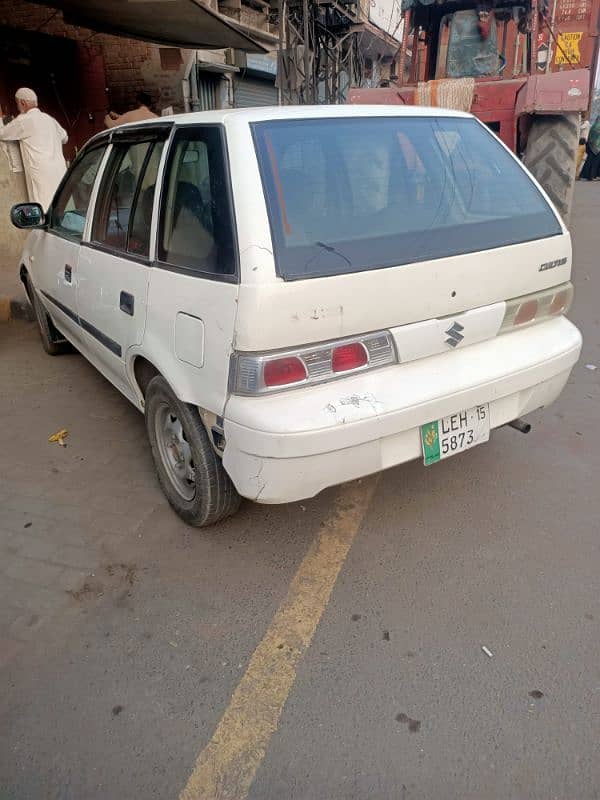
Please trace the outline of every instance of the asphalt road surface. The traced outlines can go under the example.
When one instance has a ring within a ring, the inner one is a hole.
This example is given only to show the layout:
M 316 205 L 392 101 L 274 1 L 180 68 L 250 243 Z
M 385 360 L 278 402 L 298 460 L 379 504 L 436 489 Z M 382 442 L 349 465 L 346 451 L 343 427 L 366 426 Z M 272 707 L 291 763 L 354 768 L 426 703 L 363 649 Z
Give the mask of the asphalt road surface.
M 526 437 L 507 427 L 494 433 L 489 444 L 427 469 L 417 462 L 326 493 L 311 501 L 278 508 L 246 504 L 232 521 L 204 532 L 187 528 L 168 509 L 153 476 L 142 417 L 78 355 L 52 359 L 42 353 L 33 326 L 15 322 L 0 328 L 0 800 L 112 800 L 180 798 L 184 800 L 466 800 L 524 798 L 583 800 L 600 797 L 600 292 L 599 253 L 600 186 L 579 185 L 574 219 L 576 300 L 571 316 L 584 332 L 584 354 L 559 402 L 530 417 L 534 430 Z M 67 427 L 66 448 L 47 442 L 49 434 Z

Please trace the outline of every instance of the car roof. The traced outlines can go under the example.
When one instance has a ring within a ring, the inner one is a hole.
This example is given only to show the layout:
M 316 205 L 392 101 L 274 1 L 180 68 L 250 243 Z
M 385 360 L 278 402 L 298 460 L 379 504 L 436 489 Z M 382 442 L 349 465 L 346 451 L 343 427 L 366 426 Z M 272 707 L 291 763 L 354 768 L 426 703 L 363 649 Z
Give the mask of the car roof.
M 437 107 L 377 104 L 379 105 L 326 105 L 276 106 L 226 109 L 179 114 L 131 123 L 117 127 L 122 129 L 171 122 L 182 124 L 221 123 L 231 121 L 249 122 L 288 119 L 338 118 L 396 116 L 403 117 L 471 117 L 468 113 Z
M 253 122 L 286 119 L 338 118 L 395 116 L 428 117 L 471 116 L 465 113 L 446 109 L 415 106 L 393 105 L 307 105 L 303 106 L 277 106 L 244 108 L 182 114 L 174 116 L 175 124 L 182 124 L 226 122 Z
M 256 122 L 297 119 L 323 119 L 342 118 L 346 119 L 366 117 L 413 117 L 430 118 L 451 117 L 472 118 L 471 114 L 454 110 L 434 107 L 377 104 L 379 105 L 311 105 L 255 107 L 239 109 L 226 109 L 177 114 L 146 120 L 133 122 L 111 128 L 97 134 L 86 144 L 97 143 L 106 138 L 110 140 L 115 133 L 139 130 L 155 127 L 169 128 L 173 125 L 180 126 L 211 124 L 220 124 L 235 126 Z

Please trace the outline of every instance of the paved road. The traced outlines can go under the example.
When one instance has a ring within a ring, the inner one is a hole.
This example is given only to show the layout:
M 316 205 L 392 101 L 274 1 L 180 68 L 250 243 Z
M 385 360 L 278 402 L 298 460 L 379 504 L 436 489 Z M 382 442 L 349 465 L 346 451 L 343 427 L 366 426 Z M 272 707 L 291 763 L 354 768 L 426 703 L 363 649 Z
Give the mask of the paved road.
M 600 275 L 597 264 L 600 187 L 578 186 L 575 228 L 577 298 L 572 314 L 585 334 L 584 354 L 561 400 L 545 412 L 532 415 L 533 431 L 527 438 L 507 428 L 494 433 L 490 444 L 429 469 L 415 463 L 366 481 L 326 492 L 314 501 L 279 508 L 245 505 L 237 517 L 206 533 L 187 529 L 168 509 L 154 480 L 141 417 L 79 355 L 50 359 L 41 352 L 33 327 L 15 323 L 0 328 L 0 786 L 1 800 L 78 800 L 152 798 L 284 800 L 467 800 L 521 798 L 584 800 L 600 797 L 600 491 L 600 373 L 584 366 L 600 363 Z M 66 448 L 48 444 L 48 435 L 65 426 L 69 431 Z

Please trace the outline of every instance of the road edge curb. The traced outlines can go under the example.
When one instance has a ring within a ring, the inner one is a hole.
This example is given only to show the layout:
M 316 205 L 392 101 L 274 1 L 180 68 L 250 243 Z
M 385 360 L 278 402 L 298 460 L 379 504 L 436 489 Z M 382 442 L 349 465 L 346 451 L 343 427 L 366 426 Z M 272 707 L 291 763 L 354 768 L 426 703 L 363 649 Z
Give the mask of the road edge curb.
M 31 322 L 35 321 L 34 312 L 28 300 L 24 298 L 13 298 L 7 295 L 0 294 L 0 322 L 8 322 L 14 319 L 19 319 Z

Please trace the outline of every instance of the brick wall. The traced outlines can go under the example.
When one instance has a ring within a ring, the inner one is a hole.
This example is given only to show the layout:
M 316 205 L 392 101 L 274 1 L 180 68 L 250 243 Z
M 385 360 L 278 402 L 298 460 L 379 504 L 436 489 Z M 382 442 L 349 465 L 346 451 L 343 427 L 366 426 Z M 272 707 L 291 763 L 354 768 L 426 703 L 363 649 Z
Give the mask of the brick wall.
M 136 93 L 142 89 L 150 92 L 159 110 L 167 105 L 173 105 L 176 111 L 183 111 L 183 100 L 181 86 L 184 70 L 183 64 L 178 70 L 166 70 L 161 68 L 160 47 L 147 43 L 104 34 L 98 34 L 88 29 L 65 24 L 61 12 L 20 0 L 0 0 L 0 24 L 24 30 L 36 30 L 53 36 L 70 38 L 78 42 L 100 47 L 104 58 L 110 107 L 120 113 L 133 106 Z M 182 62 L 186 61 L 184 51 Z

